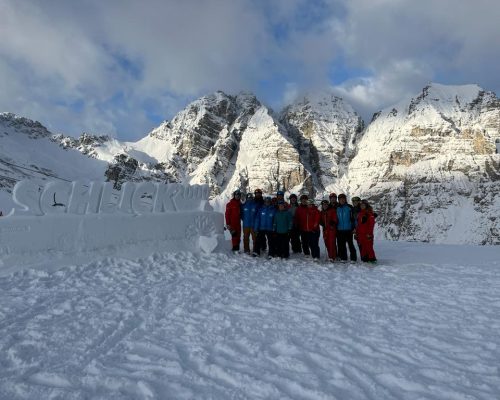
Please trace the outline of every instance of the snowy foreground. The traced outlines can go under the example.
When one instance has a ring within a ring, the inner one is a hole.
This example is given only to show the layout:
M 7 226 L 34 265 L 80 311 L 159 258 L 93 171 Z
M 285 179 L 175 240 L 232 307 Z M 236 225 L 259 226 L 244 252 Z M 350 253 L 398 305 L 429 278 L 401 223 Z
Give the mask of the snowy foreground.
M 221 254 L 203 257 L 191 254 L 155 254 L 140 260 L 108 259 L 83 265 L 72 265 L 53 272 L 27 270 L 0 278 L 0 399 L 7 399 L 194 399 L 499 399 L 500 392 L 500 247 L 450 246 L 384 242 L 376 247 L 380 263 L 373 268 L 360 264 L 314 264 L 299 257 L 287 262 Z

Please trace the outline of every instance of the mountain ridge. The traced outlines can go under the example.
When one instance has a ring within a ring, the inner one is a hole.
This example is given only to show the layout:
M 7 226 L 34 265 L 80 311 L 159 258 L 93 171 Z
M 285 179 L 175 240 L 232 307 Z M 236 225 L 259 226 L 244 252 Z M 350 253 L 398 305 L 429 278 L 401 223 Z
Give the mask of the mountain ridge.
M 228 94 L 218 91 L 193 101 L 169 121 L 165 121 L 137 142 L 123 142 L 109 137 L 84 134 L 77 139 L 60 135 L 53 135 L 40 123 L 6 113 L 0 114 L 0 135 L 15 132 L 47 141 L 64 151 L 78 151 L 82 157 L 91 158 L 101 164 L 92 167 L 101 180 L 113 181 L 118 189 L 124 181 L 154 180 L 168 182 L 208 183 L 215 203 L 222 203 L 236 187 L 250 192 L 259 187 L 270 193 L 280 189 L 309 193 L 319 199 L 333 191 L 368 197 L 381 210 L 378 222 L 382 236 L 392 239 L 486 243 L 500 243 L 500 226 L 494 214 L 500 210 L 499 164 L 500 130 L 500 101 L 493 92 L 486 91 L 476 85 L 449 86 L 434 83 L 426 86 L 418 93 L 378 112 L 367 127 L 349 103 L 327 91 L 302 96 L 276 113 L 264 105 L 251 93 Z M 468 208 L 470 216 L 464 216 L 478 222 L 472 239 L 452 232 L 458 221 L 448 215 L 461 213 Z M 434 192 L 456 199 L 443 207 L 432 201 L 415 201 L 415 192 L 434 200 Z M 483 199 L 483 211 L 473 200 L 474 192 Z M 13 184 L 0 179 L 5 193 Z M 72 152 L 73 163 L 85 163 Z M 438 218 L 433 210 L 449 214 Z M 0 159 L 6 160 L 5 151 L 0 151 Z M 65 176 L 76 176 L 75 171 Z

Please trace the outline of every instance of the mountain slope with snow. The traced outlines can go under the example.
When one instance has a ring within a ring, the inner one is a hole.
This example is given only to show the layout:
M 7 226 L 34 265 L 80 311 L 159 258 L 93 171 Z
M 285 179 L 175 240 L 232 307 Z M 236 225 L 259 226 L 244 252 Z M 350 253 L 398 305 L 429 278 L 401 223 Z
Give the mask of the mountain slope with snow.
M 372 199 L 380 211 L 379 223 L 386 237 L 394 239 L 408 239 L 426 241 L 484 243 L 500 243 L 500 157 L 496 152 L 495 141 L 500 132 L 500 102 L 493 93 L 484 91 L 476 85 L 452 86 L 433 84 L 424 88 L 418 96 L 381 111 L 367 128 L 358 144 L 356 155 L 349 165 L 349 171 L 346 181 L 350 192 Z
M 35 179 L 39 181 L 45 181 L 49 179 L 72 181 L 77 179 L 104 180 L 104 173 L 107 168 L 107 163 L 97 159 L 88 157 L 75 149 L 62 149 L 57 143 L 52 140 L 52 134 L 40 123 L 8 113 L 0 113 L 0 199 L 2 204 L 0 209 L 7 211 L 13 206 L 10 194 L 12 189 L 17 181 L 25 179 Z

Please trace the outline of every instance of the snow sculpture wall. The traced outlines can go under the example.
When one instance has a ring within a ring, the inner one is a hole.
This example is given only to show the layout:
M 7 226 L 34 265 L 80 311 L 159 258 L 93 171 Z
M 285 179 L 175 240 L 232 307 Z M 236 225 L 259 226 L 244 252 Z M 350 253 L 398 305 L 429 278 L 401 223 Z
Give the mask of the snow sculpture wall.
M 8 216 L 0 218 L 0 273 L 4 274 L 21 267 L 44 265 L 49 268 L 62 263 L 85 261 L 97 255 L 110 256 L 145 256 L 155 251 L 185 251 L 210 253 L 224 247 L 223 227 L 223 214 L 214 212 L 208 201 L 209 188 L 205 185 L 186 186 L 179 184 L 163 184 L 148 182 L 136 183 L 126 182 L 119 191 L 114 190 L 112 183 L 86 182 L 48 182 L 42 187 L 32 181 L 22 181 L 17 183 L 13 191 L 13 199 L 16 205 Z

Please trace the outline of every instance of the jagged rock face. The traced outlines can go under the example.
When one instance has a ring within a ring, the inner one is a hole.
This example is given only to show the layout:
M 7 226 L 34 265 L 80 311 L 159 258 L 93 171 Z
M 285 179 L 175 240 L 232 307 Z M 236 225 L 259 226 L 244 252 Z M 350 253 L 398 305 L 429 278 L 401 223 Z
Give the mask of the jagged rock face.
M 222 129 L 227 126 L 233 124 L 237 116 L 237 111 L 235 102 L 228 96 L 218 91 L 214 96 L 206 96 L 192 103 L 184 110 L 177 114 L 171 122 L 166 122 L 152 132 L 149 136 L 167 141 L 170 145 L 174 147 L 174 153 L 185 165 L 188 174 L 194 170 L 199 162 L 200 162 L 206 157 L 217 140 Z
M 96 148 L 101 146 L 112 139 L 106 135 L 99 136 L 83 133 L 79 138 L 75 138 L 61 135 L 56 135 L 52 136 L 52 140 L 57 143 L 59 143 L 61 147 L 65 149 L 69 148 L 73 148 L 78 150 L 83 154 L 94 158 L 98 158 L 98 153 L 96 150 Z
M 143 148 L 150 148 L 152 140 L 165 149 L 162 155 L 158 151 L 155 155 L 167 165 L 166 170 L 179 181 L 209 184 L 212 198 L 230 193 L 237 188 L 247 191 L 261 188 L 270 192 L 303 184 L 308 178 L 293 141 L 286 132 L 274 119 L 269 110 L 258 101 L 254 95 L 243 93 L 237 96 L 229 96 L 221 92 L 217 92 L 213 95 L 203 97 L 189 105 L 170 122 L 166 122 L 156 129 L 139 145 Z
M 51 136 L 51 134 L 40 122 L 31 120 L 27 118 L 20 117 L 12 113 L 0 113 L 0 137 L 14 133 L 19 134 L 23 134 L 27 136 L 31 139 L 46 138 Z
M 302 185 L 307 177 L 306 171 L 301 163 L 299 154 L 293 143 L 279 124 L 277 124 L 267 108 L 261 105 L 249 119 L 244 130 L 240 130 L 241 138 L 227 170 L 218 170 L 226 172 L 221 181 L 228 180 L 228 183 L 224 189 L 227 194 L 238 188 L 251 192 L 259 187 L 267 193 L 273 193 L 279 189 L 290 188 Z M 200 166 L 196 173 L 199 180 L 211 166 L 217 164 L 216 159 L 212 158 L 205 164 Z
M 300 161 L 311 175 L 315 189 L 319 191 L 328 190 L 345 172 L 357 138 L 363 129 L 363 121 L 353 109 L 340 98 L 328 93 L 322 93 L 303 97 L 293 104 L 285 107 L 279 117 L 280 121 L 286 128 L 300 154 Z
M 497 217 L 500 212 L 500 158 L 496 153 L 495 141 L 500 132 L 500 102 L 493 93 L 484 91 L 474 85 L 459 86 L 455 87 L 433 84 L 423 89 L 422 93 L 412 99 L 382 111 L 367 128 L 358 145 L 357 153 L 350 164 L 347 180 L 352 195 L 356 194 L 371 198 L 380 212 L 378 222 L 387 238 L 427 241 L 485 243 L 500 243 L 500 226 Z

